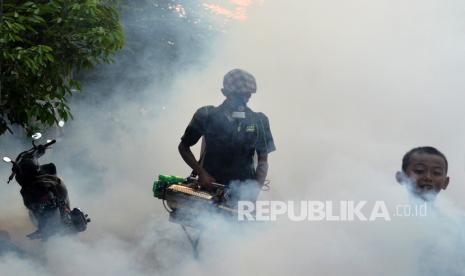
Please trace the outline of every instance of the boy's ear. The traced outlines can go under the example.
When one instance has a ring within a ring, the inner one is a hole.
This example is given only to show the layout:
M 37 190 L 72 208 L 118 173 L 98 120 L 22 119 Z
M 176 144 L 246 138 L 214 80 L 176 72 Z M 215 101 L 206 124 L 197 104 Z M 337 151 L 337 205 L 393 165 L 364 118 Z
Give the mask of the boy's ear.
M 405 183 L 408 178 L 403 171 L 397 171 L 395 175 L 396 180 L 398 183 L 402 185 L 404 183 Z
M 444 184 L 442 188 L 444 191 L 448 186 L 450 178 L 448 177 L 447 176 Z

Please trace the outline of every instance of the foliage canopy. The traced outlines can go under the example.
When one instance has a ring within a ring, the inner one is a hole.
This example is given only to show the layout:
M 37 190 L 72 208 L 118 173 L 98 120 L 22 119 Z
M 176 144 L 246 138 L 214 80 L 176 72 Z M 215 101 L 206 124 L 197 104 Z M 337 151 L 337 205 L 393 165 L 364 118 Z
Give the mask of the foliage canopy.
M 83 69 L 89 69 L 98 64 L 112 62 L 111 57 L 115 52 L 123 47 L 124 37 L 117 12 L 113 3 L 109 1 L 89 0 L 70 1 L 66 0 L 18 1 L 8 0 L 3 4 L 3 15 L 0 27 L 1 69 L 0 106 L 0 136 L 14 124 L 24 128 L 29 134 L 45 126 L 52 126 L 62 120 L 67 121 L 71 116 L 70 108 L 67 104 L 67 97 L 81 88 L 76 76 Z

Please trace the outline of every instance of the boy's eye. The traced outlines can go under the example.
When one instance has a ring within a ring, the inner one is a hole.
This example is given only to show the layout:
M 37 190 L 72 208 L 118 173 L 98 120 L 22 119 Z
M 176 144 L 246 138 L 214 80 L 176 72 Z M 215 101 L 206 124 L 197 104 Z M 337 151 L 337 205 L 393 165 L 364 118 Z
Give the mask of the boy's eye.
M 443 172 L 441 171 L 436 171 L 432 173 L 436 176 L 442 176 L 443 174 Z
M 420 174 L 424 173 L 424 170 L 422 169 L 417 169 L 413 170 L 415 172 L 413 173 Z

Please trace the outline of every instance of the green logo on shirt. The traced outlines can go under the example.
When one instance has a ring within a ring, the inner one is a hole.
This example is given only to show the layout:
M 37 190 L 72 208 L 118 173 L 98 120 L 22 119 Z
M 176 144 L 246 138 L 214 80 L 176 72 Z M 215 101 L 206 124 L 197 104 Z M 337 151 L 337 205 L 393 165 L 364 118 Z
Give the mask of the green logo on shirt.
M 250 125 L 246 126 L 246 132 L 255 132 L 256 130 L 256 125 L 252 124 L 254 125 Z

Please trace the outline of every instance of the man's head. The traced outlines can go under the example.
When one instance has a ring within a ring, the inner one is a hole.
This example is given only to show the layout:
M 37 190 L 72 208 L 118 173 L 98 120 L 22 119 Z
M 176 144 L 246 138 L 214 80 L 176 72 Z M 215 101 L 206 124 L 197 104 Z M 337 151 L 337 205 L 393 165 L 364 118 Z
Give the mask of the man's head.
M 425 200 L 430 200 L 435 198 L 435 197 L 441 190 L 446 189 L 449 183 L 449 177 L 447 176 L 448 164 L 445 155 L 433 147 L 427 146 L 423 147 L 418 147 L 411 150 L 405 154 L 402 160 L 402 171 L 396 173 L 396 178 L 399 183 L 410 183 L 412 192 L 416 195 Z
M 241 69 L 233 69 L 224 76 L 223 83 L 222 93 L 229 99 L 235 100 L 240 102 L 244 105 L 246 105 L 251 96 L 252 93 L 256 93 L 257 88 L 256 81 L 253 75 L 246 71 Z

